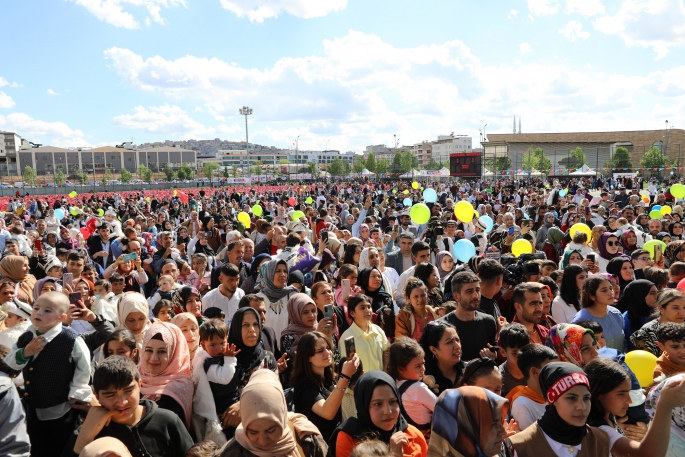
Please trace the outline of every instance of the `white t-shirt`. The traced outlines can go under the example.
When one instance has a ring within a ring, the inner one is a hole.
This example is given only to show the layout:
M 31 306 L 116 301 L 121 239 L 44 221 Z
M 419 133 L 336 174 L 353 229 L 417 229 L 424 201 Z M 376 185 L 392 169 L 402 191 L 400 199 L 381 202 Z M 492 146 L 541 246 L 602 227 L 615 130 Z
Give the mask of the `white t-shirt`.
M 240 301 L 245 294 L 244 291 L 238 288 L 231 299 L 229 299 L 220 292 L 220 288 L 216 288 L 207 293 L 202 299 L 202 312 L 211 307 L 216 307 L 222 310 L 225 315 L 225 322 L 229 327 L 234 314 L 238 309 L 238 305 Z
M 546 404 L 541 404 L 534 401 L 529 398 L 520 395 L 513 403 L 511 407 L 511 415 L 518 421 L 520 430 L 524 430 L 531 425 L 545 412 Z
M 402 404 L 407 413 L 416 424 L 426 424 L 431 423 L 434 408 L 437 401 L 437 396 L 429 389 L 427 385 L 422 382 L 415 382 L 402 394 Z M 405 380 L 397 381 L 398 389 L 402 384 L 406 382 Z
M 557 323 L 570 323 L 578 312 L 573 305 L 568 305 L 560 296 L 556 296 L 553 301 L 551 307 L 552 316 Z

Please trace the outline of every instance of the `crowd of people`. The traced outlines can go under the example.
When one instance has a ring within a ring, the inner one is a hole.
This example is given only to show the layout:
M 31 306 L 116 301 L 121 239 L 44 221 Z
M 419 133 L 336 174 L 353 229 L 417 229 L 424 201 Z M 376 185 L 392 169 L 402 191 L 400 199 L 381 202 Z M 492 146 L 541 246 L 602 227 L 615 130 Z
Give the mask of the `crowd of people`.
M 0 224 L 0 455 L 22 456 L 317 457 L 520 456 L 683 456 L 685 450 L 685 236 L 682 229 L 684 186 L 634 180 L 502 180 L 447 183 L 385 181 L 321 183 L 283 187 L 220 188 L 168 193 L 92 194 L 44 200 L 27 196 L 8 199 Z

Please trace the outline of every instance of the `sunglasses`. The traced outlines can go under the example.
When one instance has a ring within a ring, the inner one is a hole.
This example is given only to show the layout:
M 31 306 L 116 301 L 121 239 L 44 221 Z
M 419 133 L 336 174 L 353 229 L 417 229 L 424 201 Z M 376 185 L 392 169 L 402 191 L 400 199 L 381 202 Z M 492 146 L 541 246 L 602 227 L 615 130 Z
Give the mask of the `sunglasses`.
M 606 242 L 607 246 L 619 246 L 619 242 L 609 241 Z

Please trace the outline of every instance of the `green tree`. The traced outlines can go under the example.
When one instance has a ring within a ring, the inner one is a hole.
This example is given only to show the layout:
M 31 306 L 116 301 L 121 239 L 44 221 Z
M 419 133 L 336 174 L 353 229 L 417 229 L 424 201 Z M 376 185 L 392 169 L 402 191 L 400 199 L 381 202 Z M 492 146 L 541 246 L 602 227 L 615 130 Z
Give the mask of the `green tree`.
M 387 173 L 390 166 L 390 163 L 388 159 L 382 158 L 377 160 L 375 170 L 376 173 Z
M 402 152 L 398 151 L 397 151 L 393 159 L 393 163 L 392 164 L 397 166 L 401 166 L 401 164 Z
M 145 166 L 146 165 L 141 164 L 138 168 L 137 172 L 138 178 L 146 182 L 150 182 L 152 180 L 153 174 L 152 170 Z
M 376 171 L 377 163 L 377 162 L 373 153 L 369 153 L 369 154 L 366 161 L 366 168 L 372 173 Z
M 507 155 L 502 157 L 488 157 L 484 158 L 484 167 L 491 171 L 501 171 L 510 169 L 512 165 L 511 159 Z
M 310 174 L 315 175 L 316 175 L 317 171 L 317 164 L 314 162 L 310 162 L 312 161 L 306 163 L 307 166 Z
M 346 174 L 345 171 L 345 167 L 340 157 L 336 157 L 331 163 L 328 167 L 328 172 L 329 172 L 331 176 L 342 176 Z
M 172 168 L 171 168 L 167 165 L 164 169 L 163 171 L 165 174 L 168 181 L 170 181 L 174 179 L 176 174 Z
M 66 178 L 64 174 L 61 169 L 59 169 L 55 172 L 54 177 L 54 179 L 57 186 L 59 186 L 63 185 L 66 180 Z
M 577 163 L 572 167 L 574 168 L 579 168 L 588 163 L 587 160 L 586 156 L 584 153 L 583 149 L 580 147 L 578 147 L 571 151 L 570 152 L 570 157 L 574 158 L 575 159 Z
M 660 149 L 656 147 L 652 147 L 651 149 L 646 152 L 640 162 L 641 166 L 649 169 L 658 168 L 664 168 L 669 166 L 669 162 L 668 157 L 664 155 Z
M 353 170 L 356 173 L 360 173 L 365 168 L 366 162 L 362 155 L 356 155 L 354 159 Z
M 542 148 L 537 148 L 534 150 L 529 149 L 524 155 L 522 163 L 523 170 L 526 171 L 536 170 L 541 171 L 547 170 L 548 172 L 551 168 L 551 162 L 545 157 Z
M 187 163 L 183 163 L 177 172 L 177 176 L 181 179 L 192 179 L 194 176 L 194 171 Z
M 35 185 L 36 183 L 37 175 L 35 171 L 32 167 L 28 166 L 27 165 L 24 169 L 23 175 L 24 181 L 25 182 L 31 185 Z
M 411 158 L 411 164 L 412 162 L 411 168 L 416 169 L 418 169 L 420 165 L 418 159 L 412 152 L 413 151 L 407 150 L 409 151 L 405 151 L 405 155 L 409 155 Z
M 262 168 L 263 162 L 260 160 L 253 160 L 252 162 L 251 173 L 254 175 L 261 175 L 262 173 Z
M 611 160 L 605 163 L 605 166 L 612 168 L 634 168 L 630 157 L 630 153 L 627 148 L 623 147 L 618 147 L 614 152 L 613 156 Z
M 124 169 L 123 169 L 120 174 L 120 181 L 123 183 L 127 183 L 131 181 L 132 177 L 132 175 L 128 170 Z
M 207 178 L 211 181 L 214 176 L 214 171 L 219 168 L 219 164 L 211 162 L 209 163 L 205 163 L 203 167 L 203 172 L 206 178 Z
M 426 166 L 426 169 L 429 170 L 438 170 L 440 169 L 440 165 L 439 164 L 435 159 L 431 158 Z
M 351 173 L 351 169 L 350 164 L 348 160 L 344 160 L 343 163 L 343 175 L 348 175 Z
M 232 168 L 232 177 L 235 178 L 237 177 L 238 172 L 238 168 L 234 166 Z
M 85 183 L 87 182 L 89 177 L 85 171 L 81 169 L 79 169 L 76 173 L 78 177 L 78 179 L 81 183 Z
M 107 167 L 103 175 L 103 178 L 102 178 L 105 183 L 112 180 L 112 175 L 111 171 L 109 167 Z
M 399 164 L 401 172 L 405 173 L 410 171 L 414 165 L 413 160 L 414 158 L 410 151 L 407 151 L 403 153 L 400 153 L 400 164 Z
M 289 159 L 280 159 L 279 162 L 279 164 L 284 165 L 290 164 L 290 163 Z

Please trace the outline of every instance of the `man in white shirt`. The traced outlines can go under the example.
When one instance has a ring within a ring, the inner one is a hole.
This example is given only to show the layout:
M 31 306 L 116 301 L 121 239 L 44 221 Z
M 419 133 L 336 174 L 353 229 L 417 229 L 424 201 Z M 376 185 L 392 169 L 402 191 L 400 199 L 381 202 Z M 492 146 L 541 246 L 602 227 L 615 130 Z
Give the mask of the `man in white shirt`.
M 220 269 L 219 280 L 220 284 L 218 288 L 212 290 L 205 295 L 202 299 L 202 312 L 211 307 L 215 307 L 221 309 L 225 315 L 225 321 L 229 328 L 233 316 L 237 310 L 240 300 L 244 295 L 244 291 L 238 288 L 239 280 L 239 269 L 234 265 L 226 262 Z
M 404 271 L 400 276 L 398 282 L 398 286 L 395 298 L 397 305 L 400 309 L 407 304 L 404 294 L 404 289 L 409 278 L 414 276 L 415 272 L 415 267 L 421 263 L 430 263 L 430 249 L 429 245 L 422 241 L 418 241 L 412 245 L 412 255 L 415 265 Z

